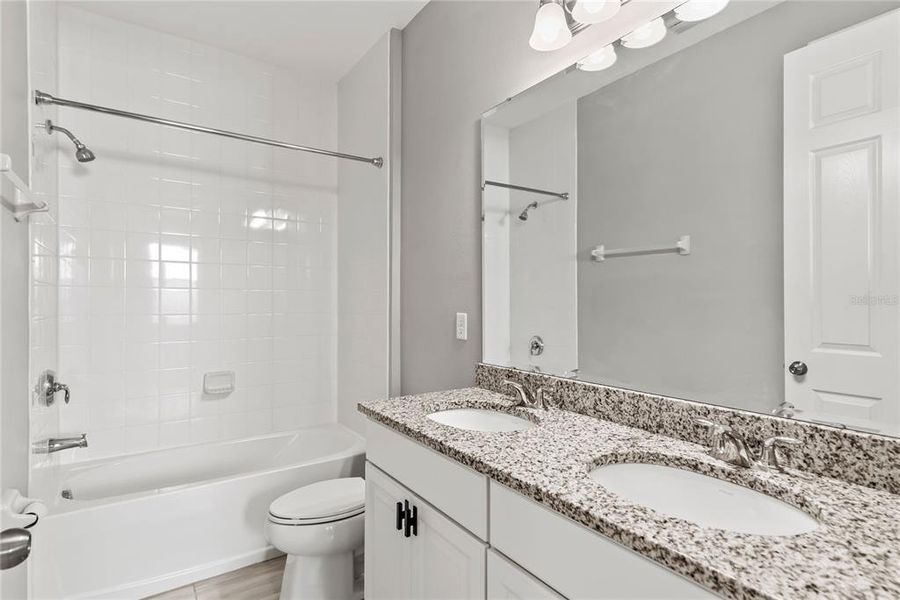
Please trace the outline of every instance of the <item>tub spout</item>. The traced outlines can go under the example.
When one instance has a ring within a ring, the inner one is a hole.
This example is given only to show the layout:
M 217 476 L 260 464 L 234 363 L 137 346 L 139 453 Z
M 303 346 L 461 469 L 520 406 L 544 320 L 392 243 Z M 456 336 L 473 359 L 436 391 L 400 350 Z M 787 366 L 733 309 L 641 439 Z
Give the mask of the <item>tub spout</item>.
M 35 453 L 44 454 L 57 452 L 63 450 L 74 448 L 86 448 L 88 445 L 86 434 L 81 434 L 80 436 L 64 438 L 50 438 L 46 440 L 35 442 L 34 447 Z

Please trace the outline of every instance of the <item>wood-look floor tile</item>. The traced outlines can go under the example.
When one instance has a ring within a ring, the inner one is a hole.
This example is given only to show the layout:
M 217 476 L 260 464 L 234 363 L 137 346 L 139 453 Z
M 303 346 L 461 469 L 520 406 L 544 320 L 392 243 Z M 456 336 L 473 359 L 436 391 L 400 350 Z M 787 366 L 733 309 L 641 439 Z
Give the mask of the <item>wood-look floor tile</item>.
M 196 597 L 193 585 L 189 585 L 147 598 L 146 600 L 195 600 Z
M 194 584 L 197 600 L 261 600 L 267 598 L 277 598 L 280 592 L 284 565 L 284 558 L 280 558 L 253 565 Z

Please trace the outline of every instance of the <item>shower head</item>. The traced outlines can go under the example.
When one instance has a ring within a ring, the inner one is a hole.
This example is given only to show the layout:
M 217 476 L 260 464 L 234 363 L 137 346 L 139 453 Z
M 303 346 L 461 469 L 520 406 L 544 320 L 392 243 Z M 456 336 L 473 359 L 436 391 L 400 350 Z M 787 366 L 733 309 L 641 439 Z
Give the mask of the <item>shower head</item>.
M 528 217 L 529 217 L 528 212 L 531 209 L 537 209 L 538 204 L 535 200 L 526 206 L 526 208 L 518 215 L 518 219 L 522 221 L 527 221 Z
M 60 132 L 67 136 L 73 143 L 76 149 L 75 156 L 78 162 L 84 163 L 92 161 L 95 159 L 94 153 L 81 142 L 67 129 L 54 125 L 50 119 L 45 122 L 45 127 L 49 135 L 55 131 Z

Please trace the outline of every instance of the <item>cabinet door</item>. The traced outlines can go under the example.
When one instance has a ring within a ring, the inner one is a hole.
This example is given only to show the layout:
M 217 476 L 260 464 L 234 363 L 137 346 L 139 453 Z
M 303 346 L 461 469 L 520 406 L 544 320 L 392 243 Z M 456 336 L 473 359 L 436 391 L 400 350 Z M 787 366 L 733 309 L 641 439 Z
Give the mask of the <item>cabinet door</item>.
M 493 550 L 489 550 L 487 560 L 487 600 L 565 600 L 561 596 L 533 576 Z
M 400 600 L 413 597 L 411 592 L 410 569 L 411 543 L 396 526 L 397 522 L 397 503 L 408 497 L 408 492 L 402 487 L 368 462 L 366 468 L 365 568 L 365 599 L 370 600 Z
M 428 504 L 416 497 L 409 500 L 417 509 L 417 531 L 412 545 L 413 551 L 411 567 L 413 597 L 419 600 L 472 600 L 485 598 L 485 545 L 471 534 Z

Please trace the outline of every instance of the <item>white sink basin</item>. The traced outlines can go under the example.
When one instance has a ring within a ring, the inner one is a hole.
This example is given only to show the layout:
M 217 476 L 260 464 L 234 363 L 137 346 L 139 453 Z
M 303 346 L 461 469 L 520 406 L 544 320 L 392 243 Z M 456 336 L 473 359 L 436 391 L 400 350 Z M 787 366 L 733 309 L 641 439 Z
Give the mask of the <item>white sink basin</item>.
M 624 463 L 600 466 L 591 472 L 590 477 L 617 495 L 667 516 L 676 517 L 704 527 L 761 535 L 784 536 L 795 535 L 812 531 L 818 527 L 818 522 L 803 511 L 765 494 L 725 481 L 682 469 L 643 463 Z
M 450 409 L 429 414 L 428 418 L 439 423 L 460 429 L 482 432 L 509 432 L 527 430 L 536 426 L 534 422 L 506 413 L 485 409 Z

